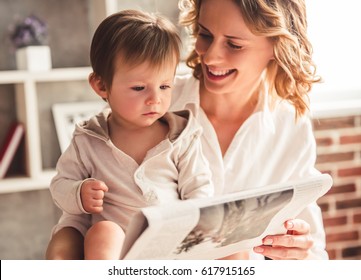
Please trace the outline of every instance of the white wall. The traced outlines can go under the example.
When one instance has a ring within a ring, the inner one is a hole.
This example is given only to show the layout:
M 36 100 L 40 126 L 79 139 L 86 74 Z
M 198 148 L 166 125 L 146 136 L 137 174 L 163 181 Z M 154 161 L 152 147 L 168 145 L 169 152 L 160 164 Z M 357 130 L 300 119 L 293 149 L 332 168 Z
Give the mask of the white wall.
M 361 1 L 357 0 L 306 0 L 309 26 L 308 32 L 314 48 L 314 59 L 317 65 L 318 74 L 322 76 L 324 82 L 315 85 L 311 93 L 311 110 L 315 118 L 325 117 L 338 117 L 356 115 L 361 112 L 361 31 Z
M 306 0 L 308 12 L 309 32 L 314 48 L 314 58 L 318 66 L 319 73 L 324 79 L 324 83 L 315 87 L 315 90 L 325 93 L 335 93 L 357 91 L 361 99 L 361 12 L 361 1 L 357 0 Z

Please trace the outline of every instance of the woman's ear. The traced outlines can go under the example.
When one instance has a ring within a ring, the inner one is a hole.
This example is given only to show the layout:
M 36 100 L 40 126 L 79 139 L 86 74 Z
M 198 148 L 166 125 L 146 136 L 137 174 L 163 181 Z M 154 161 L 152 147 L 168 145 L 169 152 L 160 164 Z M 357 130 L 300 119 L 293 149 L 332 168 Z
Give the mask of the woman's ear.
M 98 76 L 94 73 L 91 73 L 89 76 L 88 80 L 90 85 L 93 89 L 101 98 L 106 99 L 108 98 L 108 92 L 106 89 L 105 83 L 103 82 L 102 78 Z

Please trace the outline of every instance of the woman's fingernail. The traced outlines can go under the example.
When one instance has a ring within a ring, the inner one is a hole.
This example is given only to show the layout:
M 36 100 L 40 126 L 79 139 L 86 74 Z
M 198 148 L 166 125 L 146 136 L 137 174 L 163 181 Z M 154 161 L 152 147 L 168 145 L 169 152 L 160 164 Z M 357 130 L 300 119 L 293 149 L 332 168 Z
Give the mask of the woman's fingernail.
M 263 243 L 265 244 L 263 245 L 272 245 L 273 241 L 272 239 L 268 238 L 266 239 L 265 239 Z
M 254 252 L 259 253 L 263 253 L 264 251 L 265 250 L 261 247 L 255 247 L 254 250 Z
M 293 224 L 292 222 L 288 221 L 286 225 L 287 227 L 287 229 L 292 229 L 294 225 Z

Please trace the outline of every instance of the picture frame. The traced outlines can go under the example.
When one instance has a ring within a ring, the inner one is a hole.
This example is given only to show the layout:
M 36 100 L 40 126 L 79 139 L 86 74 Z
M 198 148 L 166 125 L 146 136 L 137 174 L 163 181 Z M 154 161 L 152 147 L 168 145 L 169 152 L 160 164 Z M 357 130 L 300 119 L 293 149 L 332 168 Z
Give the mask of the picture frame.
M 60 147 L 61 153 L 65 151 L 70 144 L 75 127 L 75 124 L 81 121 L 86 120 L 90 118 L 98 113 L 108 106 L 103 100 L 98 101 L 77 102 L 61 103 L 56 103 L 52 105 L 52 112 L 55 124 L 56 131 Z

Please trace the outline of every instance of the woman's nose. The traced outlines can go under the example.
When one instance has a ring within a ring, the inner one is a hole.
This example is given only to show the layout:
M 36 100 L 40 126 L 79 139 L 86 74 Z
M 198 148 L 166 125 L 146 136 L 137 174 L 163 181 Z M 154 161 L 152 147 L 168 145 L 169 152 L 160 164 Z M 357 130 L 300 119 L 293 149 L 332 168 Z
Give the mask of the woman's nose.
M 208 44 L 205 46 L 204 46 L 202 54 L 201 54 L 203 58 L 203 62 L 206 64 L 213 64 L 219 62 L 222 58 L 222 54 L 223 50 L 222 47 L 219 42 L 213 40 L 213 41 Z

